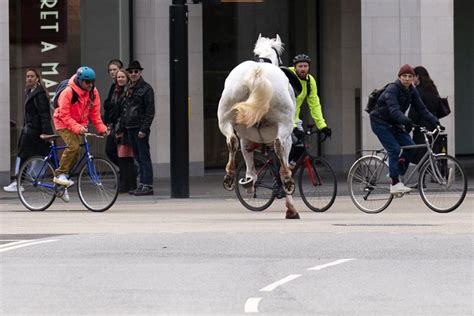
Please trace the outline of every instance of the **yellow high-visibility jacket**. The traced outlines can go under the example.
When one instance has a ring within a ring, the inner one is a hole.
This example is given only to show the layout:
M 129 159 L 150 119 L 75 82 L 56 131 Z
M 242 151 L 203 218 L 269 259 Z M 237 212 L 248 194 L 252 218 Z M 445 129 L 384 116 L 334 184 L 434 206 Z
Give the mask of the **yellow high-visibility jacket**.
M 300 94 L 296 98 L 296 108 L 294 121 L 294 125 L 296 128 L 296 122 L 299 118 L 300 110 L 303 103 L 306 98 L 309 107 L 310 113 L 315 123 L 317 128 L 320 130 L 327 126 L 327 125 L 323 116 L 321 107 L 320 100 L 317 93 L 317 87 L 315 78 L 309 73 L 306 80 L 302 80 L 302 79 L 298 77 L 302 86 L 302 90 Z M 310 93 L 311 94 L 307 95 L 307 80 L 309 80 L 310 88 Z M 289 68 L 296 76 L 296 71 L 294 67 L 289 67 Z

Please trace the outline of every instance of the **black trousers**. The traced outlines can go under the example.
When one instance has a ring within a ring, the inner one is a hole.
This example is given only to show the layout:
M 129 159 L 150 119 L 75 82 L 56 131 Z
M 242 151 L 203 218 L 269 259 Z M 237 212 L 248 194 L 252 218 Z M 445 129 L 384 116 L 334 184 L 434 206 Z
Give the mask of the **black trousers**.
M 119 160 L 117 152 L 117 145 L 115 132 L 112 132 L 107 136 L 106 140 L 105 151 L 107 156 L 109 160 L 117 166 L 119 165 Z

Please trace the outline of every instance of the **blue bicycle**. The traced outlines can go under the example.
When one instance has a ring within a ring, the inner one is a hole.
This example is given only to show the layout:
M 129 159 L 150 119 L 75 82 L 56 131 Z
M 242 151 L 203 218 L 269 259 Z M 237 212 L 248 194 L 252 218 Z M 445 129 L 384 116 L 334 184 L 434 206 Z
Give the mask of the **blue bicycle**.
M 77 186 L 79 197 L 83 205 L 90 210 L 96 212 L 103 212 L 110 208 L 116 201 L 118 194 L 118 175 L 112 163 L 105 159 L 93 157 L 90 152 L 87 137 L 96 137 L 103 138 L 103 136 L 90 133 L 84 134 L 84 143 L 80 145 L 84 148 L 84 152 L 70 172 L 69 177 L 76 175 L 78 170 Z M 56 135 L 41 135 L 42 139 L 50 142 L 51 146 L 49 154 L 45 157 L 36 156 L 29 159 L 20 168 L 17 180 L 18 186 L 18 194 L 23 205 L 31 211 L 44 211 L 52 204 L 57 197 L 62 197 L 66 189 L 64 186 L 58 185 L 53 182 L 54 174 L 54 170 L 58 168 L 58 151 L 66 148 L 66 146 L 55 146 L 55 140 L 61 136 Z

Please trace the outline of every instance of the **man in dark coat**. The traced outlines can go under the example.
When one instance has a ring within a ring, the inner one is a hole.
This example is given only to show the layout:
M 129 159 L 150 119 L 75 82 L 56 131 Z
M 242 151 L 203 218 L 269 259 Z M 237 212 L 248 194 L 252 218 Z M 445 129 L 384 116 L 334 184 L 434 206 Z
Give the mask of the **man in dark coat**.
M 130 75 L 131 80 L 131 84 L 127 93 L 123 111 L 118 124 L 117 133 L 127 132 L 128 136 L 133 148 L 134 156 L 139 166 L 139 183 L 137 189 L 129 192 L 129 194 L 138 196 L 147 195 L 153 195 L 153 171 L 150 152 L 149 138 L 151 132 L 150 128 L 154 118 L 155 112 L 154 90 L 142 77 L 142 71 L 143 69 L 138 61 L 132 61 L 127 69 Z

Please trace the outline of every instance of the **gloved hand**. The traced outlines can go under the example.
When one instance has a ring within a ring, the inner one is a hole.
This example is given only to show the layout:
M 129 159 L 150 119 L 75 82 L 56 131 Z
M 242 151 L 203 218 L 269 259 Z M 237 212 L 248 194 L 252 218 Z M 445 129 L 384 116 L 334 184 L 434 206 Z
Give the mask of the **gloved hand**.
M 413 130 L 413 125 L 411 121 L 405 124 L 405 130 L 408 134 L 409 133 Z
M 446 128 L 440 124 L 438 122 L 438 125 L 441 131 L 445 131 Z
M 321 129 L 321 133 L 323 133 L 327 139 L 328 137 L 330 138 L 332 134 L 332 130 L 328 127 L 325 127 Z
M 304 138 L 305 134 L 304 131 L 301 130 L 296 127 L 293 130 L 293 134 L 300 140 Z

